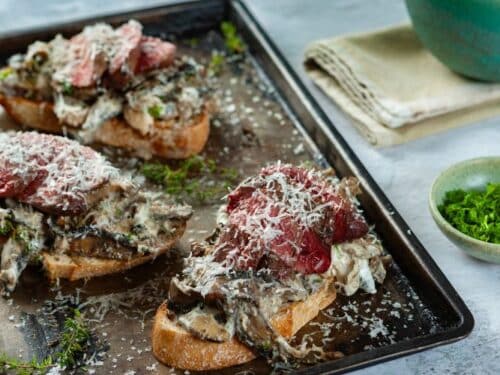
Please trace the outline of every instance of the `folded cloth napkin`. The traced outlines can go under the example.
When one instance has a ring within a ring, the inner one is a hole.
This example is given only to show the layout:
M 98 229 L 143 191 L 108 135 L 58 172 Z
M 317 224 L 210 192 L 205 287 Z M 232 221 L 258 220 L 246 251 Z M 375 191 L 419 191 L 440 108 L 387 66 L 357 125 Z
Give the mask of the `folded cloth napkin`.
M 500 114 L 500 84 L 494 84 L 474 81 L 455 74 L 442 64 L 428 52 L 418 40 L 410 25 L 405 25 L 368 33 L 323 40 L 312 43 L 306 50 L 305 59 L 306 70 L 315 82 L 348 114 L 354 119 L 354 124 L 371 143 L 380 146 L 397 144 L 456 127 L 488 117 Z

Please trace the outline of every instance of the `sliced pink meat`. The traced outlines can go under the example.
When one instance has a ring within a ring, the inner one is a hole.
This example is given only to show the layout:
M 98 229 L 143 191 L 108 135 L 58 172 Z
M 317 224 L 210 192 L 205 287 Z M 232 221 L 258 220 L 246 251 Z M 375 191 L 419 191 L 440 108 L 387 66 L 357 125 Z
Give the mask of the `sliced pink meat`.
M 66 75 L 70 77 L 69 81 L 75 87 L 90 87 L 96 84 L 107 70 L 112 75 L 123 70 L 127 70 L 133 73 L 140 54 L 139 44 L 142 37 L 142 26 L 137 22 L 132 20 L 113 31 L 109 26 L 101 25 L 96 25 L 88 27 L 82 32 L 76 35 L 70 39 L 67 62 L 66 66 L 62 68 Z
M 21 201 L 26 202 L 33 200 L 33 196 L 37 193 L 38 189 L 42 186 L 48 175 L 48 171 L 45 169 L 39 169 L 34 173 L 32 178 L 27 185 L 25 185 L 23 190 L 19 193 L 16 194 L 18 199 Z
M 135 70 L 136 74 L 163 67 L 170 65 L 174 59 L 176 51 L 176 47 L 173 43 L 166 42 L 158 38 L 143 36 L 140 43 L 140 55 Z
M 347 241 L 364 236 L 369 231 L 366 222 L 349 200 L 338 193 L 332 185 L 316 172 L 294 166 L 277 164 L 263 169 L 260 174 L 244 182 L 228 196 L 228 223 L 215 245 L 215 259 L 229 264 L 236 269 L 254 269 L 265 263 L 276 275 L 287 275 L 286 268 L 305 274 L 326 272 L 330 265 L 330 248 L 332 244 Z
M 318 273 L 322 273 L 327 271 L 331 263 L 330 252 L 329 248 L 323 243 L 317 233 L 312 230 L 307 230 L 303 233 L 301 246 L 302 250 L 299 254 L 295 266 L 296 270 L 305 274 Z
M 126 66 L 130 72 L 134 72 L 137 63 L 141 52 L 140 44 L 142 36 L 142 25 L 136 21 L 132 20 L 118 28 L 115 30 L 116 42 L 114 46 L 112 46 L 114 51 L 109 64 L 109 73 L 113 74 L 121 70 Z
M 81 145 L 74 141 L 61 137 L 30 132 L 2 133 L 0 139 L 2 146 L 0 150 L 0 196 L 4 198 L 12 198 L 31 205 L 45 212 L 56 214 L 80 214 L 87 209 L 85 194 L 99 187 L 111 179 L 116 172 L 101 155 L 89 148 Z
M 76 87 L 87 87 L 92 85 L 95 81 L 94 77 L 95 77 L 94 59 L 92 57 L 91 49 L 91 44 L 84 35 L 78 34 L 70 40 L 70 50 L 72 53 L 72 60 L 70 74 L 71 84 Z
M 142 36 L 142 25 L 136 21 L 132 20 L 113 30 L 109 25 L 101 24 L 86 27 L 82 32 L 74 36 L 70 40 L 63 43 L 58 49 L 55 73 L 56 80 L 60 83 L 68 83 L 77 88 L 93 87 L 102 79 L 112 87 L 119 88 L 123 87 L 130 79 L 134 75 L 170 65 L 175 57 L 176 47 L 172 44 L 153 37 Z
M 0 169 L 0 197 L 4 198 L 5 197 L 10 197 L 15 196 L 16 192 L 23 190 L 25 185 L 23 180 L 12 172 L 11 168 L 4 167 Z
M 82 33 L 71 38 L 69 50 L 70 56 L 70 61 L 68 67 L 65 68 L 69 70 L 70 81 L 73 86 L 78 87 L 89 87 L 94 85 L 101 77 L 107 69 L 107 56 L 100 40 L 91 39 L 88 35 Z
M 333 234 L 330 239 L 332 243 L 339 243 L 361 237 L 367 233 L 369 228 L 366 222 L 358 215 L 354 215 L 350 208 L 344 206 L 331 215 L 326 223 L 333 228 Z
M 265 175 L 269 175 L 278 171 L 284 174 L 294 183 L 302 184 L 315 197 L 316 203 L 321 204 L 329 202 L 334 203 L 330 208 L 325 211 L 326 225 L 334 234 L 330 237 L 323 239 L 329 245 L 350 240 L 364 236 L 368 231 L 368 225 L 362 216 L 356 213 L 353 204 L 338 195 L 327 182 L 321 179 L 311 178 L 311 173 L 309 170 L 289 165 L 275 165 L 266 168 L 261 172 Z

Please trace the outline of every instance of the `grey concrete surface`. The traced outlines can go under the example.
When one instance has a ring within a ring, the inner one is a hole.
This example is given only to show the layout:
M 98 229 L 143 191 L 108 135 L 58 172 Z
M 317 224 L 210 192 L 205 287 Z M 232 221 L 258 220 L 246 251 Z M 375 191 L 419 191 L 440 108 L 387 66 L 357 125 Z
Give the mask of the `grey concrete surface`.
M 456 130 L 386 149 L 374 149 L 359 136 L 339 109 L 310 82 L 302 68 L 303 51 L 308 43 L 316 39 L 341 34 L 371 30 L 409 21 L 403 0 L 249 0 L 250 7 L 332 120 L 418 237 L 431 254 L 471 309 L 476 319 L 476 327 L 470 337 L 457 343 L 441 347 L 358 371 L 357 374 L 371 375 L 378 374 L 500 374 L 500 274 L 500 266 L 479 262 L 465 255 L 442 235 L 434 224 L 427 207 L 427 196 L 431 183 L 438 173 L 452 163 L 474 157 L 500 154 L 500 118 L 494 118 Z M 0 33 L 8 31 L 101 14 L 161 4 L 165 0 L 87 0 L 83 1 L 75 0 L 0 0 Z

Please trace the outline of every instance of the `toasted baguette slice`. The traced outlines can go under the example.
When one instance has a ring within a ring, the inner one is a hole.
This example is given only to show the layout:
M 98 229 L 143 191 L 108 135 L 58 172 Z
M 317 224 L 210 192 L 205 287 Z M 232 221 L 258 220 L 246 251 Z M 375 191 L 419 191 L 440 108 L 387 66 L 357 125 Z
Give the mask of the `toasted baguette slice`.
M 4 108 L 7 114 L 18 124 L 46 132 L 60 134 L 62 131 L 62 126 L 60 123 L 53 110 L 53 104 L 48 102 L 41 102 L 30 100 L 20 97 L 12 96 L 10 97 L 0 94 L 0 103 Z
M 164 121 L 154 121 L 155 133 L 151 136 L 142 134 L 121 118 L 113 118 L 102 124 L 95 136 L 95 141 L 107 145 L 128 149 L 143 157 L 154 155 L 166 158 L 177 159 L 185 159 L 202 151 L 208 138 L 210 117 L 207 110 L 193 120 L 190 126 L 177 128 L 171 123 Z M 53 110 L 53 104 L 49 102 L 39 102 L 16 96 L 5 96 L 0 93 L 0 103 L 15 122 L 21 125 L 47 132 L 59 134 L 63 134 L 63 125 L 56 116 Z
M 320 311 L 332 304 L 336 298 L 336 291 L 333 281 L 331 282 L 325 282 L 324 286 L 316 292 L 308 297 L 305 301 L 291 303 L 283 307 L 271 320 L 271 324 L 276 331 L 286 338 L 289 339 L 310 321 L 316 317 Z
M 154 319 L 154 324 L 152 334 L 152 341 L 153 353 L 158 360 L 173 368 L 198 371 L 220 369 L 248 362 L 256 357 L 252 350 L 235 339 L 220 343 L 212 342 L 196 338 L 170 318 L 172 312 L 168 310 L 166 303 L 163 303 L 159 308 Z
M 251 349 L 234 338 L 229 341 L 220 343 L 203 340 L 192 335 L 176 322 L 175 314 L 168 310 L 166 302 L 159 307 L 155 317 L 152 333 L 152 346 L 155 357 L 160 361 L 173 368 L 196 371 L 216 370 L 245 363 L 254 359 L 256 355 Z M 333 283 L 326 282 L 324 286 L 304 301 L 291 303 L 283 307 L 273 318 L 271 322 L 273 328 L 288 340 L 305 325 L 317 316 L 320 311 L 330 305 L 336 299 L 336 293 Z
M 133 257 L 127 260 L 105 259 L 101 258 L 73 255 L 42 253 L 43 263 L 44 268 L 50 280 L 54 281 L 61 278 L 73 281 L 80 279 L 86 279 L 99 276 L 126 271 L 127 270 L 153 260 L 158 256 L 165 253 L 174 246 L 176 242 L 183 234 L 185 230 L 186 224 L 184 223 L 176 228 L 175 236 L 166 241 L 158 252 L 154 254 Z

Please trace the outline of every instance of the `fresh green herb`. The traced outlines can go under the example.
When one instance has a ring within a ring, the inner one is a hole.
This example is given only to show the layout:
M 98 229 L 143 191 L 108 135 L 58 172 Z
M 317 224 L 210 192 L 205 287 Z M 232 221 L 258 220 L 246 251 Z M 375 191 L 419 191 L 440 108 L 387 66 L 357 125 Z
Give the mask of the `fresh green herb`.
M 224 62 L 225 62 L 225 57 L 221 53 L 214 51 L 212 54 L 211 59 L 208 66 L 208 71 L 209 75 L 214 76 L 215 76 L 219 75 L 222 70 Z
M 221 22 L 221 30 L 225 40 L 225 44 L 227 49 L 232 53 L 240 53 L 244 52 L 245 48 L 243 43 L 241 39 L 237 34 L 237 30 L 234 24 L 228 21 Z
M 66 95 L 72 95 L 73 91 L 73 87 L 71 83 L 67 81 L 64 81 L 62 84 L 62 93 Z
M 15 231 L 14 239 L 23 247 L 25 253 L 29 254 L 37 250 L 36 244 L 33 240 L 35 237 L 35 235 L 29 227 L 20 224 L 16 226 Z
M 84 352 L 91 336 L 91 334 L 83 319 L 79 310 L 74 310 L 74 317 L 65 319 L 64 329 L 61 337 L 60 344 L 61 350 L 55 354 L 57 362 L 61 367 L 68 368 L 74 368 L 77 364 L 78 360 Z
M 232 168 L 225 168 L 221 170 L 221 176 L 228 181 L 234 181 L 238 179 L 239 175 L 238 171 L 236 169 Z
M 67 369 L 72 369 L 78 366 L 78 362 L 87 348 L 91 334 L 88 328 L 84 323 L 79 310 L 74 310 L 74 316 L 66 319 L 64 324 L 64 328 L 60 338 L 59 349 L 54 355 L 50 355 L 41 361 L 36 358 L 28 362 L 21 361 L 15 358 L 11 358 L 2 353 L 0 356 L 0 372 L 7 371 L 20 375 L 26 375 L 45 374 L 52 368 L 57 366 Z
M 460 231 L 470 236 L 483 241 L 500 244 L 500 183 L 488 183 L 485 191 L 473 191 L 455 190 L 447 192 L 443 202 L 438 208 L 443 217 L 454 227 Z
M 11 221 L 7 219 L 4 219 L 2 224 L 0 226 L 0 236 L 6 236 L 10 234 L 13 229 L 13 225 Z
M 163 106 L 159 104 L 156 104 L 148 108 L 148 113 L 155 119 L 160 119 L 163 114 L 165 109 L 164 106 Z
M 261 349 L 266 352 L 270 350 L 271 350 L 272 346 L 270 341 L 264 341 L 261 345 Z
M 11 67 L 7 67 L 1 70 L 0 71 L 0 81 L 4 80 L 5 79 L 13 73 L 13 69 Z
M 52 357 L 50 356 L 40 361 L 35 358 L 28 362 L 24 362 L 15 358 L 10 358 L 4 354 L 0 354 L 0 370 L 7 372 L 11 372 L 20 375 L 44 374 L 48 372 L 49 369 L 55 366 L 52 361 Z
M 337 257 L 340 257 L 342 254 L 340 247 L 338 245 L 334 245 L 335 253 Z
M 228 190 L 237 180 L 239 176 L 236 170 L 228 168 L 219 168 L 216 164 L 214 160 L 204 158 L 200 156 L 194 156 L 183 161 L 175 168 L 169 166 L 164 164 L 154 163 L 147 163 L 143 165 L 142 172 L 146 178 L 156 183 L 164 186 L 167 193 L 189 201 L 194 201 L 198 203 L 207 203 L 224 195 Z

